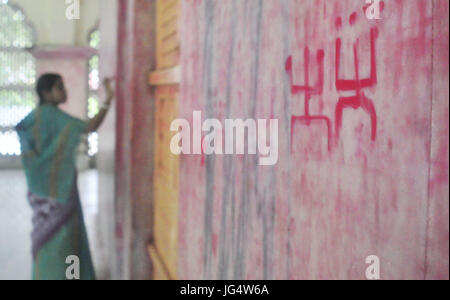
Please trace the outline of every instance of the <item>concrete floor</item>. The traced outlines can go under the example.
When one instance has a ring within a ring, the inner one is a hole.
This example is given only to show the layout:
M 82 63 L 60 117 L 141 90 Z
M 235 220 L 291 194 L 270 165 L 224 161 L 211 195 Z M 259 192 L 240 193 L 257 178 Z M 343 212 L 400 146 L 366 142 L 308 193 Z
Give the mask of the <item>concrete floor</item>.
M 31 242 L 30 238 L 31 228 L 31 210 L 27 202 L 26 197 L 27 189 L 25 176 L 22 170 L 0 170 L 0 280 L 26 280 L 31 278 Z M 103 272 L 103 265 L 100 245 L 98 236 L 98 172 L 94 170 L 90 170 L 79 173 L 78 184 L 79 190 L 93 258 L 97 273 L 97 277 L 101 279 Z

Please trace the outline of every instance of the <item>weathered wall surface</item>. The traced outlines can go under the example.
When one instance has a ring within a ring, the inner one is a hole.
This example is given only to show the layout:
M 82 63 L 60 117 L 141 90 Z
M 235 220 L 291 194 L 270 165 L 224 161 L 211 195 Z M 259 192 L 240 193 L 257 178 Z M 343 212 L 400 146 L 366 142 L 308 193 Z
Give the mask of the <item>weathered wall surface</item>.
M 181 117 L 191 121 L 193 110 L 202 110 L 204 118 L 279 119 L 279 162 L 273 167 L 258 166 L 258 157 L 251 155 L 229 156 L 182 156 L 180 175 L 180 215 L 179 276 L 184 279 L 365 279 L 366 257 L 375 254 L 381 259 L 381 279 L 425 279 L 448 278 L 449 199 L 448 194 L 448 107 L 448 1 L 409 0 L 384 1 L 380 20 L 366 20 L 362 0 L 331 1 L 289 0 L 241 0 L 220 1 L 184 0 L 183 6 L 181 63 L 183 67 L 180 108 Z
M 147 252 L 147 247 L 151 239 L 153 226 L 152 194 L 153 168 L 153 153 L 154 105 L 152 89 L 147 82 L 149 72 L 154 68 L 154 5 L 154 1 L 140 0 L 118 0 L 117 69 L 117 104 L 115 162 L 115 222 L 114 227 L 116 246 L 115 250 L 117 268 L 115 276 L 121 279 L 151 279 L 152 273 L 150 259 Z
M 432 140 L 430 157 L 429 202 L 429 222 L 427 231 L 426 279 L 443 278 L 449 279 L 448 261 L 449 249 L 449 167 L 449 80 L 449 35 L 448 31 L 449 25 L 449 5 L 448 1 L 438 1 L 434 3 L 433 34 L 433 74 L 432 133 Z

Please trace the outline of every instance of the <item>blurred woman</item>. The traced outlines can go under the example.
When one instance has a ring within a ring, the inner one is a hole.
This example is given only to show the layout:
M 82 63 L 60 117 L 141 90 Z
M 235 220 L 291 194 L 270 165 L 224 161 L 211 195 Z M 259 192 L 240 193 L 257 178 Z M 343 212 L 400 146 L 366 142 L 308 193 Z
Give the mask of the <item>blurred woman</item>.
M 22 154 L 22 162 L 26 174 L 28 189 L 28 199 L 33 211 L 33 221 L 32 244 L 33 263 L 32 278 L 38 280 L 56 280 L 73 279 L 92 280 L 96 278 L 90 252 L 77 185 L 77 172 L 75 164 L 75 153 L 80 141 L 80 137 L 84 134 L 96 131 L 104 119 L 113 98 L 113 93 L 109 79 L 105 79 L 104 83 L 107 99 L 96 117 L 86 122 L 68 115 L 57 107 L 67 101 L 67 93 L 61 76 L 57 74 L 45 74 L 39 78 L 36 89 L 39 97 L 39 106 L 15 127 L 20 139 Z

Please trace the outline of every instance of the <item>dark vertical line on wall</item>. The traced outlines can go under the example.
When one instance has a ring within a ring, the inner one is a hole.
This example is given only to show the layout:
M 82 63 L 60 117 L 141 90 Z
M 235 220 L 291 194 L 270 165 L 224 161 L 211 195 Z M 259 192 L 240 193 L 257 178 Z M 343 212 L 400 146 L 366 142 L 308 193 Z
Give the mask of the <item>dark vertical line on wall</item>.
M 277 177 L 276 176 L 276 166 L 266 167 L 271 169 L 267 179 L 268 183 L 260 185 L 265 187 L 263 199 L 262 204 L 262 214 L 263 246 L 263 280 L 271 280 L 273 275 L 273 255 L 274 235 L 275 218 L 276 196 Z M 275 101 L 272 97 L 269 101 Z M 278 1 L 276 5 L 281 5 Z M 271 187 L 267 191 L 267 186 Z M 275 81 L 271 84 L 276 84 Z M 275 114 L 274 110 L 271 112 Z M 279 64 L 282 66 L 283 64 Z
M 263 223 L 263 280 L 273 280 L 273 247 L 274 231 L 275 213 L 274 215 L 275 207 L 275 187 L 276 185 L 275 168 L 272 168 L 270 178 L 271 176 L 271 183 L 269 186 L 269 193 L 267 190 L 267 186 L 266 186 L 263 198 L 264 204 L 262 213 Z M 266 203 L 269 197 L 269 205 Z
M 235 228 L 236 232 L 235 238 L 235 242 L 233 252 L 234 261 L 233 270 L 233 278 L 234 280 L 238 279 L 239 274 L 241 266 L 241 254 L 242 232 L 243 228 L 242 224 L 243 204 L 245 201 L 245 194 L 244 192 L 247 185 L 247 179 L 245 170 L 246 166 L 246 157 L 244 156 L 242 165 L 243 171 L 242 169 L 243 176 L 241 190 L 241 199 L 239 207 L 236 218 L 237 218 L 237 228 Z M 248 6 L 251 1 L 244 1 L 243 16 L 244 23 L 248 18 L 248 10 L 249 12 Z M 245 39 L 248 35 L 247 33 L 248 27 L 244 26 L 243 35 Z M 235 212 L 233 209 L 233 213 Z M 233 224 L 234 227 L 234 221 Z
M 243 231 L 245 227 L 245 224 L 243 224 L 243 219 L 244 209 L 243 205 L 246 200 L 245 189 L 246 184 L 247 186 L 247 177 L 244 173 L 241 191 L 241 201 L 238 213 L 238 224 L 236 241 L 235 260 L 233 278 L 235 280 L 243 279 L 241 278 L 242 260 L 242 256 L 241 252 L 243 247 L 241 245 L 243 241 Z M 245 168 L 245 157 L 244 155 L 243 168 Z
M 271 190 L 271 197 L 270 218 L 271 223 L 269 239 L 270 238 L 269 250 L 270 258 L 269 256 L 269 261 L 270 265 L 268 273 L 268 280 L 273 280 L 273 253 L 274 247 L 275 227 L 276 205 L 276 189 L 274 188 L 272 189 Z M 272 169 L 273 186 L 275 187 L 277 186 L 277 182 L 275 166 Z
M 291 155 L 291 151 L 288 151 L 288 176 L 287 189 L 287 208 L 288 212 L 287 229 L 287 240 L 286 245 L 287 249 L 286 262 L 286 279 L 290 279 L 290 273 L 291 237 L 290 229 L 291 209 L 291 176 L 292 172 Z M 290 122 L 290 92 L 289 79 L 287 74 L 285 72 L 283 90 L 284 107 L 285 119 L 285 131 L 288 142 L 288 149 L 291 149 L 291 145 Z M 290 54 L 289 51 L 290 44 L 289 33 L 289 0 L 282 0 L 283 26 L 283 43 L 284 47 L 283 52 L 283 58 L 284 60 L 288 58 Z M 284 66 L 285 62 L 283 60 L 280 66 Z
M 426 213 L 425 241 L 424 264 L 424 270 L 423 279 L 426 280 L 428 271 L 428 251 L 429 239 L 430 213 L 430 205 L 431 189 L 430 185 L 431 175 L 432 160 L 433 126 L 433 113 L 434 91 L 434 45 L 435 31 L 434 22 L 435 4 L 435 0 L 432 0 L 431 3 L 432 26 L 431 41 L 431 87 L 430 97 L 431 101 L 430 116 L 429 137 L 429 160 L 427 181 L 427 190 Z
M 212 223 L 214 195 L 215 167 L 215 156 L 206 156 L 206 170 L 205 205 L 204 228 L 204 279 L 209 279 L 211 270 L 212 242 L 213 225 Z M 213 41 L 214 21 L 214 15 L 215 1 L 211 0 L 206 0 L 205 5 L 206 31 L 206 36 L 204 52 L 205 69 L 203 73 L 203 82 L 206 82 L 205 91 L 206 110 L 205 117 L 208 118 L 214 118 L 213 104 L 214 100 L 213 85 L 213 61 L 214 45 Z
M 264 220 L 264 234 L 265 236 L 263 245 L 264 249 L 264 280 L 272 280 L 273 272 L 273 255 L 274 235 L 275 219 L 276 197 L 276 192 L 277 180 L 275 172 L 275 166 L 272 166 L 270 173 L 270 182 L 269 186 L 271 187 L 269 190 L 269 205 L 265 202 L 267 201 L 266 192 L 264 194 L 264 210 L 263 214 Z M 266 223 L 270 222 L 269 225 Z
M 222 200 L 222 213 L 221 228 L 219 248 L 220 253 L 219 257 L 218 276 L 219 281 L 227 279 L 228 274 L 228 270 L 230 247 L 228 244 L 227 232 L 228 228 L 227 223 L 227 214 L 230 202 L 231 188 L 230 183 L 233 179 L 232 175 L 234 168 L 233 156 L 224 156 L 224 179 L 225 177 L 224 190 Z M 233 87 L 232 84 L 232 77 L 234 69 L 234 55 L 236 28 L 236 21 L 237 17 L 236 10 L 236 0 L 233 0 L 232 4 L 231 31 L 231 42 L 228 60 L 228 65 L 229 67 L 227 77 L 226 100 L 226 108 L 225 117 L 230 119 L 231 111 L 231 92 Z
M 257 197 L 257 188 L 258 177 L 257 166 L 258 160 L 257 156 L 250 156 L 245 153 L 242 166 L 247 167 L 247 160 L 249 165 L 248 168 L 244 174 L 244 180 L 242 188 L 242 200 L 241 205 L 238 238 L 238 242 L 240 246 L 238 250 L 238 255 L 236 260 L 235 279 L 244 279 L 246 266 L 245 262 L 248 238 L 247 237 L 249 234 L 251 237 L 253 231 L 252 224 L 248 224 L 248 220 L 251 220 L 250 198 L 252 194 Z M 258 86 L 260 55 L 260 46 L 263 10 L 263 0 L 259 0 L 258 3 L 256 18 L 256 39 L 254 45 L 254 55 L 252 76 L 253 80 L 252 92 L 250 93 L 251 109 L 250 113 L 252 118 L 255 119 L 256 115 L 256 107 L 258 92 Z M 254 191 L 250 190 L 251 174 L 254 174 Z M 246 134 L 248 137 L 248 132 Z
M 251 115 L 255 120 L 256 116 L 256 108 L 259 84 L 258 77 L 259 79 L 259 70 L 260 54 L 261 48 L 260 46 L 262 27 L 263 1 L 264 0 L 258 0 L 257 23 L 256 32 L 255 51 L 255 55 L 253 65 L 254 71 L 253 75 L 254 77 L 253 81 L 252 100 L 251 98 L 252 108 Z
M 262 251 L 263 259 L 263 280 L 267 280 L 268 278 L 268 249 L 267 245 L 268 241 L 267 217 L 266 212 L 267 214 L 265 203 L 266 202 L 267 188 L 264 189 L 263 199 L 263 203 L 264 205 L 260 208 L 257 210 L 261 209 L 262 219 L 263 245 Z
M 252 111 L 252 116 L 253 120 L 257 120 L 256 113 L 256 109 L 258 101 L 259 77 L 260 68 L 261 46 L 261 38 L 263 29 L 262 24 L 263 17 L 264 11 L 264 1 L 260 0 L 258 4 L 257 23 L 256 33 L 257 32 L 256 38 L 255 53 L 257 53 L 254 64 L 255 71 L 254 76 L 254 85 L 253 96 L 251 99 L 253 104 Z M 255 203 L 256 207 L 261 206 L 264 208 L 263 212 L 265 217 L 265 208 L 266 207 L 262 205 L 265 203 L 266 196 L 264 192 L 262 201 L 260 201 L 259 192 L 258 188 L 260 179 L 259 173 L 257 169 L 258 167 L 258 162 L 259 158 L 256 156 L 252 156 L 252 162 L 253 174 L 255 174 L 253 195 L 255 199 L 254 199 L 253 203 Z M 263 243 L 263 252 L 265 252 L 267 258 L 267 250 L 266 243 Z M 254 235 L 253 234 L 253 226 L 249 226 L 250 236 Z M 267 265 L 265 262 L 262 268 L 266 269 Z M 248 207 L 249 215 L 253 211 Z M 245 240 L 247 243 L 248 238 L 245 236 Z M 248 205 L 250 206 L 252 202 L 249 202 Z M 262 183 L 261 186 L 265 186 Z M 248 219 L 252 219 L 250 216 Z M 262 221 L 265 222 L 265 218 Z M 246 249 L 247 247 L 243 248 Z

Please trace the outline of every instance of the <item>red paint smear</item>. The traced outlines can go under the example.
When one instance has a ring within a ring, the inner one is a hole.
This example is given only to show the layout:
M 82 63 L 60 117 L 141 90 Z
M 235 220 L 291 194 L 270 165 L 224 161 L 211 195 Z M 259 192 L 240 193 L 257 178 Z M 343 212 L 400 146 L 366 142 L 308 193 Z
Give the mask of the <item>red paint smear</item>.
M 292 74 L 293 67 L 292 56 L 287 59 L 285 67 L 286 71 L 289 75 L 291 84 L 291 93 L 294 95 L 304 92 L 305 96 L 304 101 L 305 114 L 302 116 L 291 116 L 291 140 L 293 142 L 294 128 L 296 122 L 309 126 L 314 122 L 325 122 L 328 130 L 328 150 L 331 151 L 331 138 L 332 134 L 331 129 L 331 120 L 327 117 L 323 115 L 310 115 L 309 107 L 309 103 L 313 95 L 320 95 L 323 93 L 324 79 L 324 49 L 319 49 L 316 55 L 317 65 L 319 69 L 317 82 L 315 86 L 311 86 L 309 77 L 310 51 L 308 47 L 306 47 L 304 53 L 304 67 L 305 85 L 302 86 L 293 84 L 293 72 Z M 291 142 L 291 152 L 293 152 L 293 143 Z
M 339 75 L 340 71 L 341 53 L 341 39 L 336 40 L 336 89 L 339 91 L 355 91 L 357 95 L 349 97 L 342 97 L 340 98 L 335 110 L 336 130 L 336 136 L 339 140 L 339 135 L 342 125 L 343 110 L 348 107 L 356 110 L 357 109 L 361 108 L 368 113 L 371 119 L 371 126 L 372 130 L 371 139 L 375 142 L 377 131 L 377 116 L 375 108 L 371 99 L 367 98 L 362 90 L 362 89 L 376 85 L 377 81 L 376 56 L 375 49 L 375 39 L 377 38 L 378 32 L 376 28 L 372 28 L 370 34 L 371 46 L 370 77 L 366 79 L 359 79 L 359 65 L 357 45 L 358 45 L 358 40 L 354 45 L 353 49 L 355 72 L 355 80 L 350 80 L 340 79 Z
M 353 13 L 352 13 L 349 19 L 349 23 L 352 27 L 356 22 L 357 16 L 357 13 L 355 12 Z

